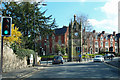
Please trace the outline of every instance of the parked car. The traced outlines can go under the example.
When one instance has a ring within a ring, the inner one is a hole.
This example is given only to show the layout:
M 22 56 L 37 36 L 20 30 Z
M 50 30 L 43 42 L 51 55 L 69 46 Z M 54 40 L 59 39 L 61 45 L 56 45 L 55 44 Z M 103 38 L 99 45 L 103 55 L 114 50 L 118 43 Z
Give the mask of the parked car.
M 104 57 L 101 55 L 96 55 L 93 60 L 95 62 L 104 62 Z
M 58 64 L 62 63 L 63 65 L 63 57 L 61 56 L 54 56 L 53 61 L 52 59 L 52 64 Z
M 106 54 L 104 57 L 104 59 L 109 58 L 109 59 L 114 57 L 116 55 L 112 54 Z

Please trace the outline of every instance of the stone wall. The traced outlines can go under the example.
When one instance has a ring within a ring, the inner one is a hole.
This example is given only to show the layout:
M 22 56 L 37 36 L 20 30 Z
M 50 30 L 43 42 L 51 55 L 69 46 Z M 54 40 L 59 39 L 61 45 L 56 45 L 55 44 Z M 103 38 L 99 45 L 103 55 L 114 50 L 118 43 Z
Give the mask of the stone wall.
M 26 61 L 26 58 L 23 59 L 23 60 L 19 59 L 16 54 L 13 53 L 13 50 L 7 46 L 4 45 L 4 47 L 3 47 L 3 72 L 9 72 L 16 69 L 21 69 L 21 68 L 24 68 L 27 67 L 27 61 Z M 0 44 L 0 51 L 1 51 L 1 44 Z M 1 54 L 0 54 L 0 58 L 1 58 Z M 0 61 L 0 62 L 2 62 Z M 0 59 L 1 60 L 1 59 Z

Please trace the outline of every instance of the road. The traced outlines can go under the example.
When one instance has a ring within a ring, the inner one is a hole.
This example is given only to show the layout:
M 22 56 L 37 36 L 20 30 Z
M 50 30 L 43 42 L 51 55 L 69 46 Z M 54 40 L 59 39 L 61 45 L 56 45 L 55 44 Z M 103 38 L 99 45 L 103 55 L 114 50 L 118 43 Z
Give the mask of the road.
M 51 65 L 47 68 L 43 70 L 37 72 L 31 75 L 27 76 L 27 78 L 119 78 L 120 76 L 120 70 L 113 68 L 112 67 L 105 64 L 106 63 L 96 62 L 80 63 L 74 62 L 70 62 L 68 63 L 69 62 L 62 64 Z

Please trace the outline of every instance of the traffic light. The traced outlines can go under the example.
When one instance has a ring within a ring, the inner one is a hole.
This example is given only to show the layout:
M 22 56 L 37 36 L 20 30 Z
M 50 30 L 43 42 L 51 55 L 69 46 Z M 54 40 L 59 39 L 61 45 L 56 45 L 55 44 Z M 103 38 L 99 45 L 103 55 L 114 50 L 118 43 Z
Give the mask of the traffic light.
M 2 36 L 11 36 L 11 30 L 12 18 L 10 17 L 2 17 Z

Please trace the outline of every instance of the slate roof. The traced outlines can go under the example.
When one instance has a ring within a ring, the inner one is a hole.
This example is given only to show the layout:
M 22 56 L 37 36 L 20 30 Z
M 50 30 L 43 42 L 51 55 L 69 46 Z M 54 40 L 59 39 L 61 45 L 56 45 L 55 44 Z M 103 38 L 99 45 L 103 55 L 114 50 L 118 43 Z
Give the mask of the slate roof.
M 67 27 L 65 25 L 63 28 L 55 29 L 55 35 L 62 35 L 66 33 L 67 29 Z
M 115 35 L 118 36 L 116 37 L 120 38 L 120 33 L 119 33 Z

